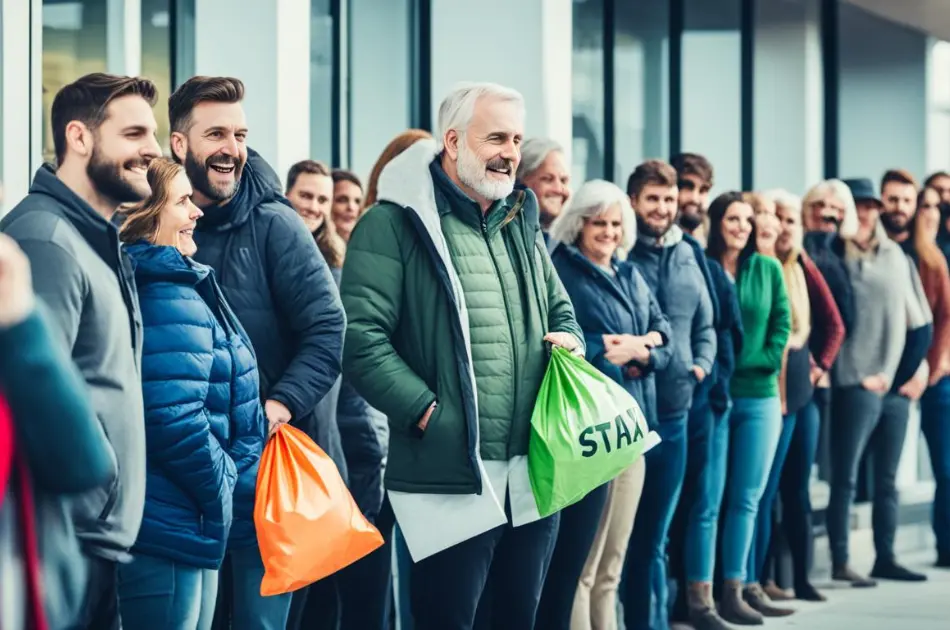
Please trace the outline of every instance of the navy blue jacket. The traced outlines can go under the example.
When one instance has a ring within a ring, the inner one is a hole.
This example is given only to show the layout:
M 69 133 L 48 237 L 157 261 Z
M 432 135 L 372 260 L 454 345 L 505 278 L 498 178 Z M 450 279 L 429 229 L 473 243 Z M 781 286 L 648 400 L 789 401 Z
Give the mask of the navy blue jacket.
M 306 432 L 345 471 L 345 464 L 336 423 L 319 418 L 315 411 L 319 403 L 332 390 L 340 375 L 345 319 L 339 293 L 328 266 L 303 222 L 280 192 L 280 181 L 267 163 L 256 153 L 249 149 L 238 191 L 226 205 L 204 208 L 204 217 L 198 220 L 195 238 L 199 248 L 194 259 L 213 268 L 226 298 L 250 338 L 258 359 L 262 400 L 273 399 L 285 405 L 292 413 L 291 424 Z
M 658 418 L 654 373 L 666 368 L 674 352 L 669 344 L 671 327 L 651 291 L 633 263 L 614 261 L 615 277 L 597 267 L 574 246 L 559 243 L 552 254 L 552 262 L 574 305 L 576 318 L 585 336 L 587 360 L 605 374 L 620 384 L 637 400 L 649 425 L 654 428 Z M 654 331 L 662 336 L 665 345 L 652 349 L 649 364 L 640 366 L 643 377 L 635 379 L 628 378 L 626 371 L 606 360 L 602 335 L 607 334 L 626 334 L 641 336 Z
M 724 413 L 729 406 L 731 401 L 729 389 L 730 379 L 735 369 L 736 359 L 742 350 L 743 332 L 741 314 L 734 284 L 719 262 L 707 257 L 706 262 L 713 291 L 719 305 L 719 318 L 716 326 L 717 340 L 717 352 L 716 365 L 709 389 L 709 399 L 712 409 L 718 413 Z
M 712 375 L 717 353 L 717 343 L 712 300 L 701 262 L 705 262 L 705 256 L 698 255 L 693 245 L 686 239 L 660 247 L 640 238 L 628 257 L 636 265 L 669 321 L 672 331 L 671 337 L 672 357 L 667 368 L 657 372 L 657 414 L 660 420 L 678 417 L 690 410 L 697 381 L 692 370 L 693 365 L 699 365 L 708 377 Z
M 855 318 L 855 308 L 853 291 L 850 279 L 850 275 L 844 262 L 844 242 L 836 233 L 810 232 L 804 235 L 804 248 L 823 276 L 836 302 L 847 332 L 853 329 Z
M 144 327 L 142 394 L 146 410 L 147 474 L 145 514 L 134 552 L 162 557 L 193 566 L 212 569 L 219 567 L 229 541 L 254 544 L 253 511 L 257 469 L 267 432 L 258 395 L 259 383 L 255 357 L 235 316 L 228 307 L 210 269 L 185 259 L 176 249 L 139 242 L 126 247 L 134 264 Z

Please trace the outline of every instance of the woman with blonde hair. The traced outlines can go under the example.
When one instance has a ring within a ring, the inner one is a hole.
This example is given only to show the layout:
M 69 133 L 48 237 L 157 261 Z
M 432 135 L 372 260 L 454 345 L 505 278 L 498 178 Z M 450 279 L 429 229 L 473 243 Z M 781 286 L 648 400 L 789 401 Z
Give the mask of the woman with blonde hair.
M 266 425 L 259 397 L 260 385 L 256 360 L 248 337 L 227 304 L 211 269 L 190 259 L 198 249 L 192 235 L 202 212 L 191 201 L 192 187 L 182 166 L 166 158 L 153 159 L 146 174 L 152 192 L 145 200 L 127 209 L 120 235 L 134 264 L 144 331 L 142 375 L 145 412 L 147 486 L 143 522 L 132 553 L 133 561 L 119 566 L 119 595 L 122 618 L 130 628 L 210 629 L 216 604 L 217 574 L 229 543 L 233 543 L 232 514 L 256 546 L 252 520 L 257 470 L 266 435 Z M 156 581 L 171 586 L 157 589 Z
M 600 179 L 584 183 L 552 225 L 553 264 L 575 307 L 575 314 L 585 336 L 587 360 L 625 388 L 637 401 L 651 426 L 656 424 L 655 372 L 664 369 L 672 354 L 667 342 L 671 333 L 669 322 L 634 264 L 625 260 L 637 237 L 636 218 L 627 195 L 618 186 Z M 613 481 L 594 490 L 581 501 L 561 511 L 560 530 L 538 610 L 536 627 L 557 630 L 607 629 L 616 627 L 616 596 L 644 481 L 646 458 L 641 458 Z

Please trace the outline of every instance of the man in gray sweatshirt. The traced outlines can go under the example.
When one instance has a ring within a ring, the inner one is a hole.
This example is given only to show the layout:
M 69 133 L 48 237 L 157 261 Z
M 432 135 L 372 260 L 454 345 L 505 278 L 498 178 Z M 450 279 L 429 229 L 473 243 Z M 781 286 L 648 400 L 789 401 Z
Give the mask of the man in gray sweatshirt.
M 910 571 L 896 562 L 893 548 L 897 525 L 898 505 L 896 474 L 907 430 L 911 397 L 919 396 L 910 383 L 913 379 L 927 380 L 927 365 L 923 358 L 929 345 L 932 318 L 916 269 L 899 245 L 889 238 L 878 218 L 882 205 L 870 180 L 846 180 L 852 191 L 857 209 L 859 229 L 855 237 L 844 239 L 842 250 L 854 297 L 855 320 L 834 367 L 833 418 L 830 441 L 835 460 L 832 469 L 831 492 L 827 514 L 827 525 L 833 565 L 833 578 L 860 587 L 876 586 L 875 581 L 857 574 L 849 565 L 849 515 L 863 453 L 871 445 L 874 462 L 873 528 L 876 560 L 871 577 L 908 581 L 925 580 L 926 576 Z
M 0 230 L 15 239 L 28 257 L 33 270 L 36 294 L 47 304 L 57 331 L 57 338 L 69 352 L 89 387 L 94 407 L 109 441 L 117 473 L 106 485 L 76 498 L 71 515 L 89 565 L 87 592 L 79 618 L 69 627 L 109 630 L 121 628 L 117 589 L 117 563 L 127 561 L 141 524 L 145 494 L 145 433 L 141 381 L 142 328 L 131 264 L 120 247 L 118 233 L 111 220 L 119 204 L 142 200 L 150 191 L 145 175 L 148 163 L 161 152 L 155 137 L 157 125 L 151 109 L 157 98 L 155 86 L 149 80 L 92 73 L 61 89 L 54 99 L 51 116 L 57 166 L 43 165 L 36 173 L 29 195 L 0 222 Z M 49 436 L 53 440 L 71 436 Z

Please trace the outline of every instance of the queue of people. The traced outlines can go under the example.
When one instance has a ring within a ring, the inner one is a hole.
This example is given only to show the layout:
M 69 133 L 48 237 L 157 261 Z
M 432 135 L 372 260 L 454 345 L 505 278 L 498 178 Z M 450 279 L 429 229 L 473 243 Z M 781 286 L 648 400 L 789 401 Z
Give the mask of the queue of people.
M 192 77 L 168 97 L 171 156 L 161 156 L 153 110 L 160 95 L 148 79 L 92 73 L 59 90 L 51 110 L 57 163 L 39 168 L 28 196 L 0 221 L 0 539 L 3 628 L 358 629 L 601 629 L 624 628 L 664 630 L 677 623 L 715 630 L 793 614 L 781 601 L 826 599 L 809 580 L 813 542 L 809 488 L 822 425 L 828 425 L 834 458 L 827 520 L 834 578 L 864 588 L 884 580 L 920 581 L 927 578 L 899 564 L 894 552 L 898 507 L 896 473 L 912 403 L 918 400 L 937 485 L 933 518 L 940 567 L 950 568 L 950 438 L 944 417 L 950 400 L 950 175 L 937 173 L 921 189 L 906 171 L 888 171 L 878 188 L 868 180 L 824 180 L 800 198 L 787 191 L 725 192 L 710 200 L 715 169 L 703 156 L 689 153 L 637 165 L 624 187 L 599 179 L 572 186 L 564 150 L 553 139 L 524 139 L 525 105 L 520 92 L 493 84 L 461 84 L 440 105 L 437 134 L 411 129 L 389 142 L 367 180 L 311 159 L 292 165 L 285 183 L 248 143 L 253 136 L 242 107 L 245 86 L 235 77 Z M 264 567 L 253 519 L 258 464 L 268 438 L 285 422 L 303 430 L 334 460 L 363 514 L 382 532 L 385 545 L 343 570 L 293 593 L 260 595 Z M 634 397 L 661 442 L 624 472 L 559 513 L 541 518 L 529 482 L 527 463 L 531 416 L 553 345 L 582 357 Z M 864 453 L 874 457 L 874 569 L 864 577 L 849 562 L 849 514 Z M 782 529 L 791 551 L 793 584 L 781 584 L 777 530 Z

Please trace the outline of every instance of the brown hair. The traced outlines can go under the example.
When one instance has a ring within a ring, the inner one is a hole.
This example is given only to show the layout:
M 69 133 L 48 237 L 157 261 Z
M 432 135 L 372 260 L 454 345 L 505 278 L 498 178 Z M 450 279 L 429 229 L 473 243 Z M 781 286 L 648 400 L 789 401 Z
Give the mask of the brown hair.
M 418 141 L 434 138 L 429 132 L 418 129 L 410 129 L 396 136 L 385 148 L 373 168 L 371 172 L 364 201 L 364 209 L 368 208 L 377 202 L 378 190 L 378 181 L 382 171 L 392 160 Z
M 181 85 L 168 99 L 170 130 L 174 132 L 186 133 L 191 125 L 191 113 L 196 106 L 204 102 L 227 103 L 238 103 L 243 100 L 245 90 L 243 82 L 239 79 L 230 77 L 218 77 L 194 76 Z
M 120 237 L 123 242 L 132 243 L 141 240 L 151 241 L 157 234 L 160 224 L 162 212 L 169 202 L 170 187 L 171 183 L 183 170 L 183 166 L 169 158 L 160 157 L 152 160 L 149 165 L 147 172 L 147 180 L 151 189 L 149 196 L 143 200 L 122 210 L 126 218 L 120 229 Z
M 751 206 L 756 216 L 770 208 L 774 209 L 777 213 L 777 203 L 763 194 L 758 192 L 742 192 L 742 201 L 743 201 Z
M 88 74 L 61 88 L 54 98 L 51 110 L 51 125 L 57 165 L 61 165 L 65 157 L 66 149 L 66 128 L 71 121 L 80 121 L 93 132 L 107 119 L 107 107 L 115 100 L 124 96 L 139 95 L 152 107 L 157 99 L 157 90 L 154 84 L 147 78 L 121 76 L 103 73 Z
M 882 192 L 887 183 L 898 183 L 907 185 L 911 185 L 917 190 L 920 188 L 915 178 L 907 171 L 903 169 L 891 169 L 886 172 L 881 179 L 880 186 Z
M 713 169 L 711 164 L 708 159 L 701 155 L 693 153 L 681 153 L 672 157 L 670 161 L 671 166 L 676 170 L 680 178 L 687 175 L 695 176 L 702 180 L 708 186 L 712 186 L 713 182 Z
M 925 185 L 918 195 L 916 209 L 914 216 L 911 220 L 910 229 L 914 250 L 917 254 L 921 265 L 933 268 L 939 268 L 942 262 L 946 262 L 940 249 L 932 239 L 924 232 L 923 223 L 918 220 L 920 208 L 924 201 L 927 190 L 933 190 L 940 199 L 939 191 L 929 185 Z M 939 220 L 941 224 L 945 221 L 942 210 Z M 944 205 L 940 203 L 938 207 Z
M 937 171 L 928 176 L 924 184 L 924 188 L 932 188 L 937 179 L 950 177 L 950 173 L 943 171 Z
M 334 184 L 342 182 L 348 182 L 353 184 L 362 190 L 363 188 L 361 181 L 357 175 L 351 171 L 343 169 L 334 169 L 331 174 Z
M 324 163 L 310 159 L 300 161 L 291 166 L 288 172 L 287 181 L 286 192 L 289 192 L 294 186 L 300 175 L 305 174 L 310 174 L 329 177 L 331 176 L 330 170 Z
M 650 159 L 638 165 L 628 178 L 627 187 L 627 194 L 635 199 L 646 185 L 655 185 L 672 187 L 677 185 L 677 171 L 669 164 L 659 159 Z

